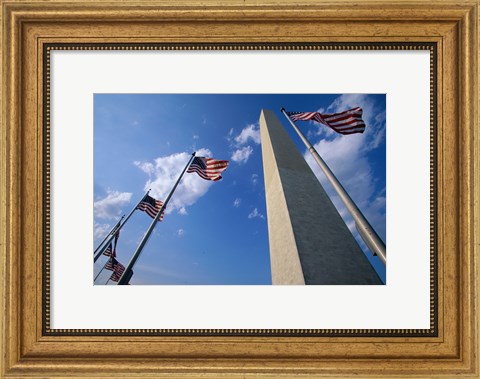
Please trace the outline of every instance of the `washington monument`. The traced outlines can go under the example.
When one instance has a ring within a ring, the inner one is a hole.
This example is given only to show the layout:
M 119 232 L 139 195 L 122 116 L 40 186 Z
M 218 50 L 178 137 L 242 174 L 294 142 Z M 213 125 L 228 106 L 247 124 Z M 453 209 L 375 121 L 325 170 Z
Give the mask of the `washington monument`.
M 260 116 L 260 124 L 265 185 L 272 280 L 273 285 L 379 285 L 383 284 L 356 241 L 315 175 L 273 112 L 263 109 Z

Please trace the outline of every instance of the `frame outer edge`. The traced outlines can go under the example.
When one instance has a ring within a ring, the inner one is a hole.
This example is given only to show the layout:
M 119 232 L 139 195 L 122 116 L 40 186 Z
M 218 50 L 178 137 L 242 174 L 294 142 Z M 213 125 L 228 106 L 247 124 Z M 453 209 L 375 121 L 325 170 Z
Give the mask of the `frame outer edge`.
M 478 200 L 476 175 L 478 178 L 478 168 L 476 164 L 478 160 L 477 150 L 478 140 L 478 92 L 478 61 L 475 52 L 475 48 L 478 44 L 478 3 L 463 18 L 460 31 L 459 59 L 460 83 L 460 105 L 461 109 L 459 126 L 460 160 L 460 208 L 465 210 L 460 215 L 460 241 L 459 252 L 462 258 L 460 266 L 460 280 L 464 280 L 460 301 L 463 311 L 461 315 L 460 345 L 462 359 L 468 371 L 478 377 L 478 339 L 477 290 L 478 282 L 475 278 L 478 273 L 476 255 L 476 242 L 478 231 L 476 220 L 478 216 L 475 205 Z
M 20 234 L 20 171 L 15 169 L 15 163 L 21 162 L 20 152 L 21 134 L 19 121 L 20 107 L 18 100 L 20 72 L 18 61 L 20 57 L 19 40 L 19 32 L 20 24 L 13 11 L 11 6 L 2 1 L 1 27 L 2 37 L 2 85 L 1 102 L 2 106 L 1 133 L 1 161 L 0 172 L 1 194 L 0 198 L 2 207 L 1 218 L 3 234 L 1 251 L 2 275 L 1 285 L 2 295 L 0 302 L 2 311 L 1 324 L 2 340 L 1 347 L 2 359 L 0 363 L 1 369 L 0 373 L 4 375 L 20 360 L 20 342 L 18 318 L 20 307 L 20 297 L 19 266 L 16 261 L 19 255 L 19 242 L 17 238 Z
M 18 195 L 21 184 L 20 174 L 15 170 L 16 162 L 21 163 L 21 131 L 19 117 L 20 104 L 18 99 L 20 84 L 19 67 L 21 42 L 18 38 L 20 23 L 8 10 L 9 5 L 2 2 L 2 61 L 1 76 L 3 80 L 0 97 L 2 106 L 0 155 L 0 181 L 0 202 L 2 208 L 0 212 L 0 227 L 7 232 L 0 236 L 0 260 L 2 277 L 0 287 L 2 294 L 0 301 L 0 309 L 7 308 L 11 315 L 16 315 L 12 306 L 19 293 L 12 291 L 14 285 L 19 289 L 18 265 L 14 267 L 6 265 L 14 262 L 20 251 L 15 236 L 20 236 L 21 199 Z M 480 149 L 478 122 L 478 56 L 473 55 L 478 48 L 478 3 L 468 16 L 469 20 L 464 20 L 470 27 L 462 30 L 463 47 L 467 51 L 461 51 L 462 58 L 466 58 L 461 64 L 461 99 L 464 104 L 464 123 L 459 124 L 474 128 L 461 134 L 465 148 L 461 157 L 465 173 L 469 178 L 462 183 L 462 188 L 469 187 L 466 197 L 461 204 L 469 209 L 464 219 L 463 245 L 465 258 L 472 264 L 462 274 L 462 279 L 471 281 L 472 287 L 464 285 L 463 289 L 471 289 L 471 293 L 463 293 L 463 304 L 468 306 L 463 313 L 463 338 L 462 345 L 471 360 L 471 373 L 478 374 L 478 320 L 476 316 L 479 284 L 476 254 L 479 252 L 480 236 L 478 232 L 480 225 L 479 185 L 480 169 L 479 155 Z M 3 311 L 0 321 L 2 336 L 1 363 L 7 362 L 14 363 L 18 357 L 19 346 L 13 339 L 18 337 L 18 324 L 8 324 Z M 1 365 L 1 375 L 5 374 L 6 367 Z M 7 125 L 18 126 L 7 129 Z M 464 333 L 468 327 L 470 333 Z M 471 239 L 466 241 L 465 236 Z
M 0 293 L 0 309 L 6 309 L 7 257 L 7 235 L 8 231 L 7 210 L 7 190 L 8 186 L 7 181 L 7 133 L 6 112 L 7 108 L 6 103 L 6 97 L 7 87 L 6 80 L 7 76 L 5 67 L 6 49 L 6 43 L 5 6 L 0 3 L 2 9 L 0 16 L 1 26 L 0 30 L 1 38 L 0 60 L 2 63 L 0 67 L 0 77 L 2 83 L 0 93 L 0 102 L 1 106 L 0 121 L 0 230 L 5 232 L 0 234 Z M 2 312 L 0 316 L 0 375 L 4 376 L 6 371 L 5 362 L 7 340 L 6 335 L 6 312 Z
M 337 0 L 318 0 L 295 2 L 297 9 L 293 7 L 290 2 L 283 0 L 247 0 L 243 1 L 213 0 L 157 0 L 129 0 L 118 2 L 107 0 L 83 0 L 79 1 L 67 0 L 1 0 L 26 20 L 48 20 L 57 19 L 66 20 L 96 21 L 108 19 L 112 21 L 143 21 L 147 20 L 164 21 L 178 20 L 187 21 L 238 21 L 278 20 L 280 16 L 284 20 L 289 21 L 304 17 L 307 10 L 309 20 L 318 20 L 345 19 L 350 17 L 356 21 L 386 19 L 393 21 L 427 21 L 432 18 L 444 21 L 459 20 L 475 4 L 475 0 L 461 0 L 457 2 L 441 0 L 435 0 L 430 3 L 424 0 L 390 1 L 390 7 L 386 7 L 382 0 L 357 0 L 353 1 Z
M 472 371 L 476 377 L 480 377 L 480 360 L 479 347 L 480 317 L 478 313 L 479 287 L 480 283 L 478 263 L 480 232 L 479 218 L 480 190 L 480 151 L 479 147 L 480 143 L 480 135 L 479 78 L 479 67 L 480 41 L 479 32 L 480 14 L 479 10 L 480 2 L 478 0 L 470 13 L 470 33 L 467 37 L 469 51 L 466 55 L 470 58 L 466 67 L 469 68 L 469 75 L 467 80 L 469 80 L 467 105 L 469 104 L 471 137 L 472 140 L 471 149 L 472 156 L 470 160 L 471 164 L 471 199 L 470 206 L 472 214 L 470 218 L 470 230 L 471 234 L 469 240 L 471 245 L 469 257 L 471 264 L 471 270 L 468 279 L 472 286 L 471 291 L 471 322 L 470 326 L 472 339 L 470 356 L 472 363 Z

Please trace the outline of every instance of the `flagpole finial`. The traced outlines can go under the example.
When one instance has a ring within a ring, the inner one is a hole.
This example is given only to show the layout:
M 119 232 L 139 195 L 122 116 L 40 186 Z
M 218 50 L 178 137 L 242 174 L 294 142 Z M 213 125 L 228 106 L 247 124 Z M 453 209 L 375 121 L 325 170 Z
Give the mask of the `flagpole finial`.
M 280 110 L 281 112 L 285 111 L 285 108 L 283 106 Z
M 196 152 L 194 152 L 193 151 L 192 156 L 195 156 L 196 154 Z

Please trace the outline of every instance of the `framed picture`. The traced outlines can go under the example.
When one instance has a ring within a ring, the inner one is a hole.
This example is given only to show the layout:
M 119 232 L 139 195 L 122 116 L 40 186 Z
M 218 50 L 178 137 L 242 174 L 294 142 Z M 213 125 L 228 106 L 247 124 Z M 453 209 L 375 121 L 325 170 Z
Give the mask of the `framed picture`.
M 144 2 L 38 2 L 2 2 L 3 43 L 2 68 L 2 298 L 2 375 L 6 377 L 186 376 L 191 377 L 386 377 L 478 377 L 477 253 L 478 206 L 478 1 L 448 4 L 443 2 L 375 3 L 292 3 Z

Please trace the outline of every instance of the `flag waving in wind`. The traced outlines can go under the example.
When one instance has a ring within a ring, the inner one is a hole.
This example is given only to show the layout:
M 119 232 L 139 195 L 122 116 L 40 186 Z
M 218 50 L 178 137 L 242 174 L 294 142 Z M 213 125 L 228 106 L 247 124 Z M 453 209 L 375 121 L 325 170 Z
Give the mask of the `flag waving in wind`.
M 116 249 L 120 231 L 119 229 L 114 236 L 114 240 L 113 251 L 112 248 L 112 243 L 111 241 L 108 247 L 107 247 L 103 253 L 103 255 L 107 256 L 111 256 L 116 257 Z
M 111 275 L 110 280 L 117 282 L 123 273 L 125 268 L 116 258 L 116 249 L 119 236 L 119 229 L 115 235 L 113 250 L 112 249 L 112 245 L 111 241 L 107 251 L 109 250 L 109 254 L 110 258 L 104 266 L 106 270 L 114 271 Z M 106 255 L 108 254 L 103 253 Z
M 357 107 L 343 112 L 330 114 L 322 114 L 318 112 L 286 112 L 292 121 L 305 121 L 312 120 L 327 126 L 334 130 L 336 132 L 345 135 L 357 133 L 363 133 L 365 129 L 365 124 L 362 118 L 363 109 L 359 107 Z
M 110 242 L 109 246 L 104 250 L 103 255 L 107 256 L 111 256 L 112 254 L 112 242 Z
M 163 202 L 152 197 L 147 194 L 144 198 L 138 205 L 136 209 L 138 209 L 147 213 L 151 218 L 155 218 L 157 214 L 160 210 L 163 205 Z M 165 210 L 164 212 L 163 210 L 162 214 L 158 220 L 160 223 L 163 219 Z
M 105 266 L 105 270 L 106 269 L 114 272 L 111 275 L 110 280 L 117 282 L 119 280 L 125 269 L 125 267 L 113 257 L 112 256 Z
M 216 160 L 211 158 L 201 157 L 196 156 L 191 163 L 186 173 L 191 173 L 195 172 L 202 178 L 206 180 L 218 181 L 222 178 L 221 173 L 226 170 L 229 162 L 225 160 Z

